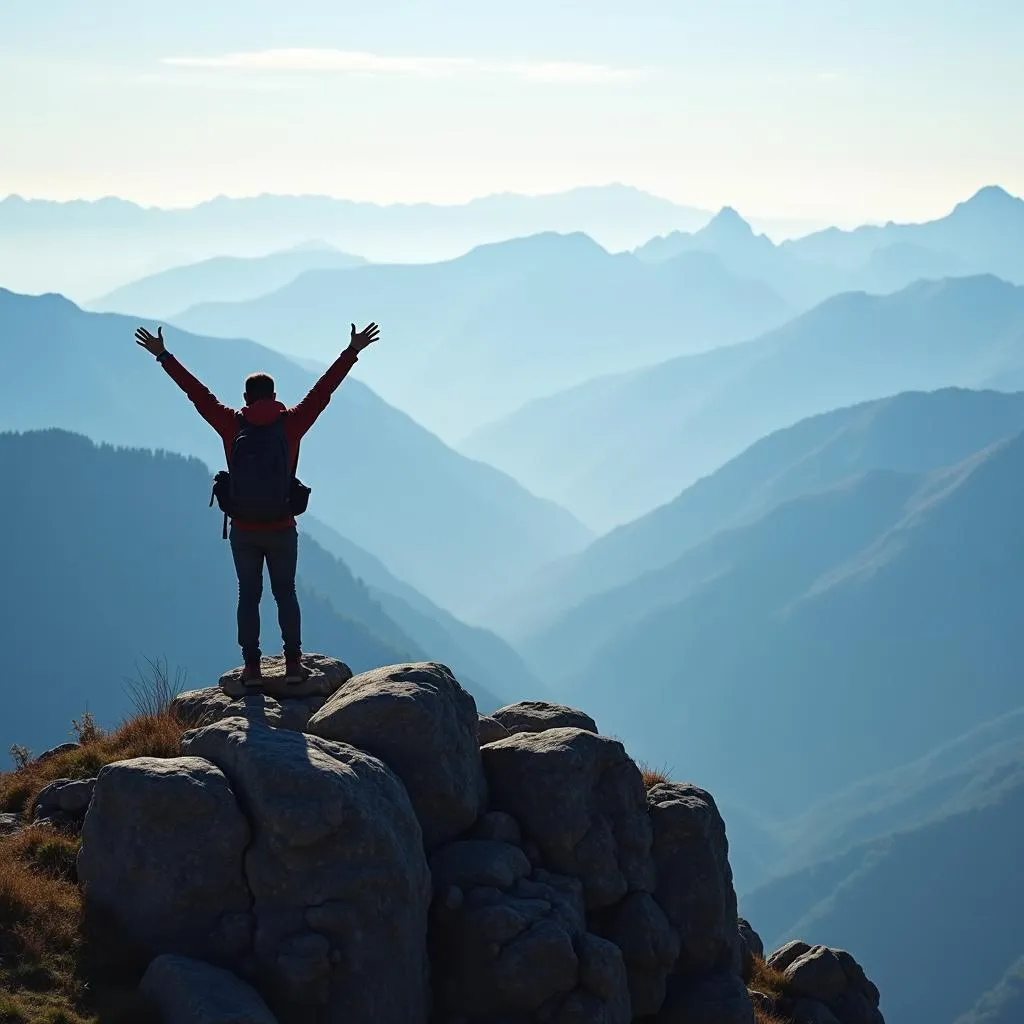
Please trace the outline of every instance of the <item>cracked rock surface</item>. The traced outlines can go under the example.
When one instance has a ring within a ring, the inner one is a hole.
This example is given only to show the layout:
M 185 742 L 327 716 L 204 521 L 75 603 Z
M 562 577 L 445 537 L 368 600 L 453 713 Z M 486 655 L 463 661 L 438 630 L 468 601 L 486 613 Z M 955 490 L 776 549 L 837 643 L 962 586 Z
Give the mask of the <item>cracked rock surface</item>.
M 218 686 L 180 693 L 171 701 L 171 711 L 184 723 L 191 727 L 202 727 L 228 717 L 243 717 L 275 727 L 303 732 L 312 713 L 319 709 L 327 698 L 319 695 L 303 698 L 287 697 L 275 698 L 262 693 L 252 693 L 237 697 L 229 696 Z
M 510 734 L 529 732 L 540 732 L 554 728 L 579 728 L 595 733 L 599 732 L 594 719 L 584 712 L 566 705 L 536 700 L 525 700 L 503 707 L 492 713 L 490 718 L 495 721 Z
M 389 766 L 403 781 L 419 819 L 428 850 L 451 839 L 471 826 L 486 804 L 487 792 L 479 751 L 477 710 L 472 696 L 462 688 L 447 667 L 433 662 L 382 668 L 351 678 L 312 716 L 306 730 L 323 738 L 349 743 L 376 756 Z
M 767 958 L 786 980 L 769 993 L 753 991 L 764 949 L 751 924 L 738 918 L 724 822 L 710 793 L 686 783 L 657 783 L 649 789 L 620 742 L 600 735 L 582 711 L 542 702 L 520 702 L 485 720 L 446 666 L 430 663 L 392 666 L 352 678 L 341 662 L 311 655 L 306 662 L 321 667 L 308 695 L 229 694 L 216 686 L 179 695 L 172 711 L 193 727 L 183 735 L 181 757 L 133 759 L 105 766 L 95 780 L 57 779 L 35 801 L 36 816 L 64 827 L 62 815 L 84 823 L 78 867 L 87 913 L 105 915 L 115 944 L 122 940 L 151 962 L 143 983 L 168 1024 L 707 1024 L 752 1024 L 755 1018 L 846 1024 L 883 1024 L 878 991 L 848 952 L 792 942 Z M 0 816 L 0 833 L 33 827 L 22 816 Z
M 495 841 L 475 840 L 456 842 L 435 852 L 431 862 L 436 892 L 431 935 L 436 993 L 441 1010 L 451 1020 L 504 1021 L 606 1024 L 628 1024 L 631 1017 L 626 971 L 620 950 L 613 943 L 587 932 L 581 885 L 576 880 L 532 869 L 528 860 L 516 846 Z
M 140 991 L 149 998 L 158 1011 L 164 1024 L 277 1024 L 276 1019 L 257 992 L 230 972 L 190 958 L 164 954 L 154 958 L 139 984 Z
M 647 795 L 653 829 L 653 853 L 657 876 L 655 898 L 680 937 L 680 955 L 676 970 L 682 973 L 702 974 L 726 969 L 738 974 L 742 971 L 743 961 L 736 896 L 729 861 L 725 826 L 714 800 L 706 791 L 687 783 L 657 783 Z
M 187 756 L 170 759 L 142 758 L 110 764 L 100 770 L 84 826 L 77 868 L 91 907 L 112 915 L 130 943 L 152 953 L 179 953 L 218 963 L 234 963 L 245 957 L 251 941 L 250 892 L 243 874 L 243 858 L 252 834 L 224 773 L 208 760 Z
M 613 905 L 631 891 L 654 891 L 655 883 L 654 863 L 651 853 L 652 833 L 642 778 L 636 764 L 630 759 L 619 741 L 577 728 L 558 728 L 536 733 L 520 733 L 482 748 L 481 753 L 491 793 L 491 808 L 508 812 L 519 822 L 525 838 L 536 844 L 546 867 L 581 881 L 588 910 Z
M 255 924 L 252 955 L 272 1005 L 282 1020 L 336 1024 L 357 1020 L 415 1024 L 427 1020 L 429 996 L 426 932 L 431 889 L 420 827 L 402 783 L 375 757 L 346 745 L 233 717 L 185 735 L 182 749 L 216 764 L 227 777 L 252 823 L 252 840 L 245 854 L 245 878 L 252 895 Z

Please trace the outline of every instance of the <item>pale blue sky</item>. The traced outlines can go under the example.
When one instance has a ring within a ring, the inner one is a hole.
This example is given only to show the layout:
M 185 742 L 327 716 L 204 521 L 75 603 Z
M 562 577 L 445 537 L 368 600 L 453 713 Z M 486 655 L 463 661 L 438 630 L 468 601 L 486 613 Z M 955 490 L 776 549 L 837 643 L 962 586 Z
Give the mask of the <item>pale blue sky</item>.
M 115 0 L 0 0 L 0 192 L 59 198 L 116 194 L 148 203 L 178 206 L 220 193 L 313 192 L 383 201 L 459 201 L 495 191 L 541 192 L 618 180 L 709 209 L 728 203 L 751 215 L 849 221 L 936 216 L 987 182 L 1024 194 L 1024 60 L 1024 3 L 1019 0 L 783 0 L 741 3 L 730 0 L 519 0 L 514 4 L 477 0 L 373 0 L 350 2 L 185 0 L 163 5 Z

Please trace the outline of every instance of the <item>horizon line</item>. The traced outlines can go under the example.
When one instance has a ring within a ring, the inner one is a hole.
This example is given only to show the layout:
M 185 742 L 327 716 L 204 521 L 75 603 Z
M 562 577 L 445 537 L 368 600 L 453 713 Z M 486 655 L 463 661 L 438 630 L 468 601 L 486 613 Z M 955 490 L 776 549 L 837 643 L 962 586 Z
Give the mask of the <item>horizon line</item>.
M 619 189 L 635 192 L 694 212 L 714 214 L 716 210 L 678 201 L 644 188 L 619 181 L 613 180 L 597 185 L 584 184 L 543 191 L 520 191 L 509 189 L 478 193 L 459 201 L 442 201 L 429 199 L 384 201 L 323 192 L 287 192 L 265 191 L 233 194 L 226 192 L 218 192 L 190 203 L 174 204 L 149 203 L 113 193 L 107 193 L 69 198 L 56 198 L 44 195 L 28 195 L 18 192 L 10 192 L 0 197 L 0 203 L 13 199 L 28 203 L 34 202 L 67 205 L 74 203 L 96 203 L 114 201 L 130 204 L 143 209 L 184 210 L 223 200 L 234 201 L 268 198 L 321 199 L 380 207 L 399 206 L 407 207 L 428 206 L 443 208 L 454 208 L 493 198 L 543 198 L 561 196 L 577 192 Z M 730 204 L 726 203 L 719 210 Z
M 113 202 L 129 205 L 143 211 L 186 212 L 220 202 L 240 202 L 264 199 L 321 200 L 384 209 L 430 207 L 441 210 L 452 210 L 495 199 L 541 199 L 567 196 L 575 193 L 617 190 L 635 193 L 670 205 L 678 210 L 713 218 L 727 209 L 737 213 L 746 223 L 802 225 L 810 233 L 828 229 L 851 230 L 861 227 L 927 223 L 947 216 L 959 206 L 986 191 L 998 191 L 1013 199 L 1022 200 L 1003 186 L 991 182 L 974 188 L 966 198 L 957 200 L 940 212 L 920 220 L 900 220 L 892 218 L 844 219 L 840 221 L 826 216 L 741 214 L 734 203 L 726 202 L 714 209 L 678 201 L 639 186 L 616 180 L 599 184 L 582 184 L 554 190 L 533 192 L 508 190 L 480 193 L 460 201 L 449 202 L 429 200 L 397 200 L 388 202 L 320 192 L 280 192 L 266 191 L 237 195 L 221 192 L 192 203 L 163 205 L 159 203 L 149 203 L 110 193 L 90 197 L 82 196 L 64 199 L 10 192 L 0 198 L 0 206 L 10 201 L 61 206 L 81 203 L 91 205 Z

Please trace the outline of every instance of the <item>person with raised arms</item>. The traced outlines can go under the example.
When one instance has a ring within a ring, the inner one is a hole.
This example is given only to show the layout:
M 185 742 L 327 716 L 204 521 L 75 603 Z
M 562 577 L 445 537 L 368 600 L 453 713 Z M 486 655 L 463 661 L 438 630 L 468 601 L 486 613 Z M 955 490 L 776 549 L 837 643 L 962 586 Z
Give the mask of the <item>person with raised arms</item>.
M 135 342 L 151 353 L 222 439 L 228 468 L 215 477 L 214 494 L 227 519 L 231 519 L 230 544 L 238 581 L 237 627 L 243 662 L 243 683 L 255 689 L 261 686 L 260 612 L 264 561 L 267 567 L 282 635 L 286 683 L 301 683 L 309 676 L 301 661 L 301 615 L 295 586 L 298 540 L 295 516 L 304 511 L 310 490 L 296 478 L 300 441 L 316 421 L 365 348 L 379 339 L 379 327 L 373 322 L 359 332 L 352 323 L 349 344 L 298 404 L 289 409 L 277 399 L 274 380 L 266 373 L 251 373 L 244 383 L 244 407 L 237 411 L 223 404 L 165 348 L 161 326 L 155 336 L 142 326 L 135 333 Z

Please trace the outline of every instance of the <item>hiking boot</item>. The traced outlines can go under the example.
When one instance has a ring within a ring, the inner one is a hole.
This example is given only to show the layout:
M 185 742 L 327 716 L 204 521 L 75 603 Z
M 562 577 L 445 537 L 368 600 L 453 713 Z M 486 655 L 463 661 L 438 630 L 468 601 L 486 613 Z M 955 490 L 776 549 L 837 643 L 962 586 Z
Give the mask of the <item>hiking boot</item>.
M 242 673 L 242 682 L 245 687 L 259 688 L 262 684 L 262 674 L 260 662 L 245 663 Z
M 309 678 L 309 671 L 301 664 L 301 656 L 286 657 L 285 668 L 285 682 L 292 685 L 299 684 L 305 681 Z

